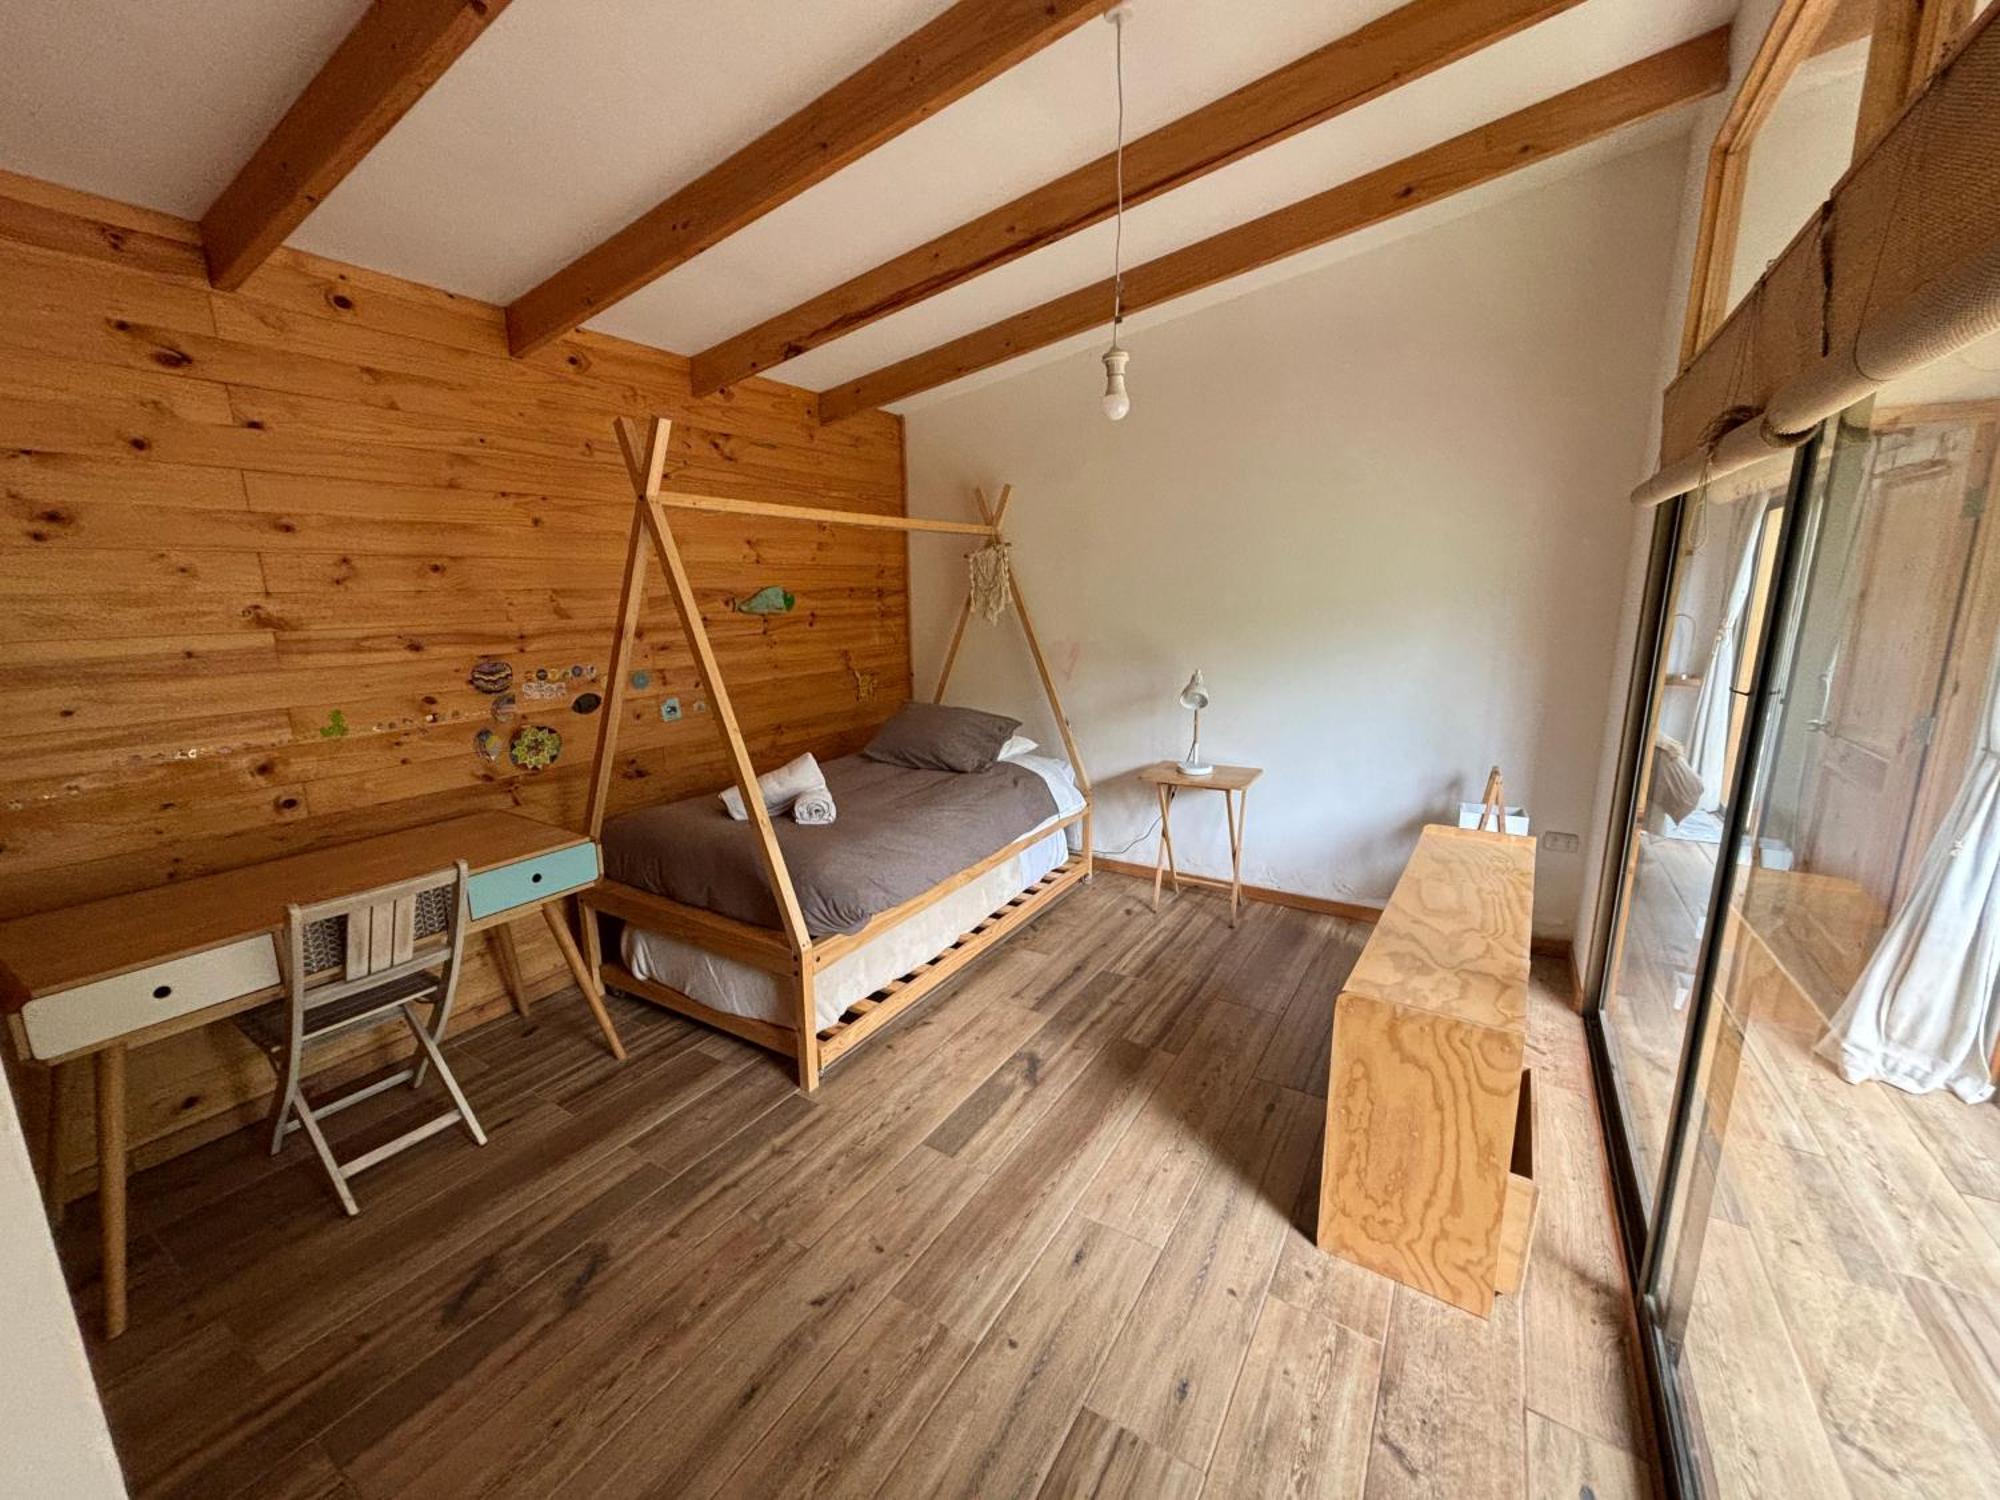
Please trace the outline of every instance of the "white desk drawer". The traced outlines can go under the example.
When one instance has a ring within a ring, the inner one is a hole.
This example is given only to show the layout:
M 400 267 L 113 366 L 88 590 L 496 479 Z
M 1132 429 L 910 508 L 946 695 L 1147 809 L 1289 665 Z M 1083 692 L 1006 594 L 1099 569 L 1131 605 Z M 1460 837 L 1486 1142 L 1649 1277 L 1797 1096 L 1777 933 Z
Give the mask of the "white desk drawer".
M 275 947 L 269 935 L 257 936 L 32 1000 L 20 1011 L 31 1051 L 36 1058 L 55 1058 L 280 983 Z

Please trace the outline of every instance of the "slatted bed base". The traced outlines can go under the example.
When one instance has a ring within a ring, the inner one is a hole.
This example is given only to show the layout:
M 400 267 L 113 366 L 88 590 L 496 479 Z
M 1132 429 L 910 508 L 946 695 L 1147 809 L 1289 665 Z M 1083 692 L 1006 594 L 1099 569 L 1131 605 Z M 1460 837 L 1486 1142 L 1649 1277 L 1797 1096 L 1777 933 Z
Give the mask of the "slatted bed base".
M 819 1067 L 829 1066 L 959 972 L 982 953 L 1028 923 L 1090 873 L 1089 861 L 1075 854 L 963 934 L 941 953 L 848 1007 L 836 1023 L 817 1032 Z M 797 1029 L 720 1011 L 670 987 L 640 978 L 621 965 L 606 962 L 600 969 L 603 984 L 727 1032 L 790 1058 L 799 1056 Z
M 1073 856 L 960 937 L 936 957 L 850 1006 L 837 1023 L 819 1032 L 822 1064 L 831 1063 L 888 1023 L 989 948 L 1031 920 L 1085 876 L 1088 866 L 1081 856 Z

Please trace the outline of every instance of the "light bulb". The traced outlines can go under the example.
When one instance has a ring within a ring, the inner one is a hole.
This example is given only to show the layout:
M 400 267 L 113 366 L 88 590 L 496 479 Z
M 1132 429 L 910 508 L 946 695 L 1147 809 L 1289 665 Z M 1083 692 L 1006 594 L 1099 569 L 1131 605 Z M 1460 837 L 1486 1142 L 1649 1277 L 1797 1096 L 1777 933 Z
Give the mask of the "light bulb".
M 1129 352 L 1114 342 L 1102 357 L 1106 373 L 1106 382 L 1102 403 L 1105 414 L 1112 421 L 1122 420 L 1129 412 L 1131 404 L 1126 384 L 1125 370 L 1130 358 Z

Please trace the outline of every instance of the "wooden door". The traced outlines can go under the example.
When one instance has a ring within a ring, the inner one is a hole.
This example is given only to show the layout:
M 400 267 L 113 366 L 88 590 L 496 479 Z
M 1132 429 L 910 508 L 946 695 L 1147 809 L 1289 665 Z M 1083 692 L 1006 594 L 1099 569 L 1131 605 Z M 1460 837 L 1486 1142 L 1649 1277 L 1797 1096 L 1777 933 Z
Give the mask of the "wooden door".
M 1996 649 L 2000 649 L 2000 524 L 1993 512 L 1996 487 L 1996 454 L 2000 454 L 2000 404 L 1982 403 L 1945 419 L 1963 420 L 1973 433 L 1965 508 L 1976 520 L 1968 571 L 1940 680 L 1936 726 L 1921 775 L 1895 896 L 1901 902 L 1935 834 L 1956 797 L 1974 749 L 1982 735 L 1987 692 Z
M 1975 461 L 1985 456 L 1978 429 L 1959 422 L 1919 422 L 1879 432 L 1848 568 L 1849 614 L 1822 711 L 1808 725 L 1820 738 L 1806 805 L 1811 809 L 1799 852 L 1804 870 L 1854 881 L 1881 909 L 1888 912 L 1901 884 L 1906 846 L 1928 752 L 1936 736 L 1941 684 L 1979 520 L 1978 506 L 1968 503 Z M 1975 490 L 1983 496 L 1985 472 L 1981 464 Z

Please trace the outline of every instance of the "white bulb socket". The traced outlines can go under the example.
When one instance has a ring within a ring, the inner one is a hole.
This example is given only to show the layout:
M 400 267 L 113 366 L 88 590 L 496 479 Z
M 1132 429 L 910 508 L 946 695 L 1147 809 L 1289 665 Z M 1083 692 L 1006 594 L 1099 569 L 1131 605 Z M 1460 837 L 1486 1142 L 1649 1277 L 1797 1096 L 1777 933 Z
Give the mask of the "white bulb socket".
M 1106 381 L 1102 404 L 1106 416 L 1114 422 L 1122 420 L 1129 412 L 1131 405 L 1125 373 L 1130 356 L 1128 351 L 1114 343 L 1102 356 L 1106 374 Z

